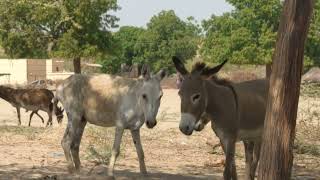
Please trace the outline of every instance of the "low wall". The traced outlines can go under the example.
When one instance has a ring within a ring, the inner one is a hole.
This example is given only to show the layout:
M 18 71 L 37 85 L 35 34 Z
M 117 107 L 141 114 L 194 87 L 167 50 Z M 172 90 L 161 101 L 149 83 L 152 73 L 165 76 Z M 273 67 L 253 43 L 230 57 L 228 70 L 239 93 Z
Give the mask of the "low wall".
M 71 72 L 63 72 L 61 73 L 48 73 L 47 75 L 47 79 L 54 80 L 63 80 L 69 77 L 75 73 Z

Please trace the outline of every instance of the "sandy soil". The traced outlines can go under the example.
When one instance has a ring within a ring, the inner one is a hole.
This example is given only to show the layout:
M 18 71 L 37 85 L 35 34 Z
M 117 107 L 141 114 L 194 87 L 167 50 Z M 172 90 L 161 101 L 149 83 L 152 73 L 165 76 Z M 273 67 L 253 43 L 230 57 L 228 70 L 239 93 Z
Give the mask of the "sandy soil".
M 137 155 L 129 133 L 125 133 L 123 140 L 121 155 L 116 163 L 115 172 L 116 179 L 208 179 L 222 179 L 223 163 L 224 156 L 220 148 L 213 149 L 212 146 L 218 143 L 218 140 L 208 125 L 201 133 L 195 133 L 191 136 L 185 136 L 178 130 L 180 101 L 177 95 L 177 90 L 169 89 L 165 89 L 163 98 L 158 117 L 158 125 L 152 129 L 148 129 L 144 127 L 141 131 L 146 164 L 149 173 L 147 177 L 140 176 Z M 66 170 L 66 163 L 60 143 L 66 124 L 66 119 L 63 120 L 63 124 L 58 125 L 54 116 L 54 125 L 46 129 L 38 117 L 34 117 L 32 123 L 32 127 L 27 127 L 30 112 L 26 112 L 22 111 L 22 126 L 16 126 L 17 122 L 16 110 L 9 104 L 1 99 L 0 100 L 0 179 L 107 179 L 106 172 L 106 166 L 96 164 L 86 158 L 86 150 L 89 145 L 93 143 L 89 133 L 85 131 L 82 143 L 80 149 L 80 154 L 82 162 L 82 169 L 80 174 L 74 175 L 68 174 Z M 295 155 L 295 160 L 293 172 L 296 179 L 320 179 L 320 158 L 307 155 Z M 239 178 L 243 180 L 244 162 L 242 143 L 237 144 L 236 162 Z M 85 128 L 97 128 L 93 125 L 90 125 Z M 40 114 L 47 120 L 45 112 Z M 113 139 L 109 137 L 111 144 Z

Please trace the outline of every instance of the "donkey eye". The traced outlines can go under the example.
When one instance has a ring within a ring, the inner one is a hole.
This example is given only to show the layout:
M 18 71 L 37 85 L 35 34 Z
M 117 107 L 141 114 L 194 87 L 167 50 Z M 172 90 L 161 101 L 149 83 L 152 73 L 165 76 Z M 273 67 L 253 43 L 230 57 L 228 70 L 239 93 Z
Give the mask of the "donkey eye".
M 200 94 L 196 94 L 191 97 L 192 98 L 192 102 L 195 102 L 199 100 L 200 98 Z
M 147 100 L 147 96 L 148 95 L 144 94 L 142 96 L 144 100 Z

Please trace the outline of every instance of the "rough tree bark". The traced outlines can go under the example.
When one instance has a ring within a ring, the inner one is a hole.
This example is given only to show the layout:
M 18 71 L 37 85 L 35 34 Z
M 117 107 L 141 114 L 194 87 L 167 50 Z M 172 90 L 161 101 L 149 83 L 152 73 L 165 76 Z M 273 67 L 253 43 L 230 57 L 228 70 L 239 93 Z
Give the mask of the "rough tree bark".
M 272 66 L 271 63 L 267 63 L 269 64 L 266 64 L 265 68 L 266 66 L 266 77 L 269 81 L 270 79 L 271 74 L 272 70 Z
M 79 57 L 77 57 L 73 59 L 74 73 L 77 74 L 81 74 L 81 58 Z
M 271 74 L 270 84 L 272 88 L 269 88 L 269 99 L 267 105 L 267 110 L 265 122 L 262 150 L 261 154 L 258 180 L 290 180 L 293 161 L 293 148 L 298 104 L 300 89 L 300 85 L 303 63 L 304 46 L 307 33 L 313 8 L 314 2 L 313 0 L 285 0 L 284 7 L 281 17 L 276 46 L 275 53 L 273 57 L 272 73 Z

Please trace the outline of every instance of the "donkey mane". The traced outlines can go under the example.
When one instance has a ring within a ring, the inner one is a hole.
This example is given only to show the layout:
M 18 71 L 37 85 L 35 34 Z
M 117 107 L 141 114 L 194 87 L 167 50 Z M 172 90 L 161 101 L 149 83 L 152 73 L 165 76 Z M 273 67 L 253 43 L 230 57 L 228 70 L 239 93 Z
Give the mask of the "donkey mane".
M 194 63 L 192 67 L 191 74 L 198 73 L 205 73 L 209 71 L 210 67 L 208 67 L 208 65 L 204 62 L 199 61 L 195 63 Z M 214 75 L 210 77 L 210 81 L 211 80 L 219 85 L 226 86 L 230 87 L 232 83 L 233 82 L 229 80 L 224 78 L 220 78 L 216 75 Z
M 200 73 L 206 71 L 210 70 L 209 69 L 209 68 L 206 64 L 206 63 L 199 61 L 195 63 L 194 63 L 192 67 L 191 74 L 196 73 Z
M 225 78 L 220 78 L 215 75 L 212 75 L 210 79 L 219 85 L 231 87 L 230 86 L 232 87 L 232 81 L 229 80 Z

